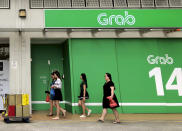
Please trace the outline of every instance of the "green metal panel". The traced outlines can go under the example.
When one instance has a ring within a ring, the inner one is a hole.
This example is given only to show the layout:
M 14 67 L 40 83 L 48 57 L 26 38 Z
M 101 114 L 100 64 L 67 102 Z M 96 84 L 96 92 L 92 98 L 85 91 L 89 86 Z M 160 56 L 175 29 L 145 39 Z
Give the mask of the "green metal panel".
M 79 102 L 78 101 L 78 97 L 80 90 L 80 82 L 81 84 L 80 75 L 82 73 L 86 73 L 88 81 L 88 90 L 90 97 L 90 99 L 86 101 L 88 102 L 86 103 L 101 103 L 103 95 L 103 84 L 105 83 L 104 76 L 106 72 L 110 72 L 113 76 L 113 80 L 117 89 L 116 93 L 120 102 L 120 95 L 119 90 L 120 92 L 118 80 L 117 65 L 115 49 L 115 40 L 113 39 L 71 39 L 71 50 L 72 64 L 72 68 L 73 72 L 72 73 L 73 83 L 72 87 L 73 89 L 73 93 L 72 95 L 74 99 L 73 98 L 73 103 Z M 90 107 L 95 110 L 92 111 L 96 113 L 97 113 L 102 111 L 100 107 L 96 106 L 98 107 Z M 78 107 L 74 107 L 75 113 L 80 113 L 80 111 Z M 121 113 L 121 108 L 119 110 Z
M 104 73 L 109 71 L 113 75 L 113 79 L 116 85 L 116 93 L 120 103 L 124 105 L 119 109 L 119 113 L 182 113 L 181 99 L 182 95 L 182 70 L 181 54 L 182 46 L 182 39 L 71 39 L 70 45 L 71 45 L 72 76 L 73 80 L 72 90 L 73 92 L 72 96 L 74 97 L 73 103 L 77 103 L 77 96 L 79 95 L 80 73 L 85 72 L 88 77 L 89 92 L 91 97 L 87 102 L 91 104 L 96 103 L 102 103 L 102 88 L 104 81 Z M 90 106 L 94 111 L 96 113 L 100 113 L 102 108 L 99 106 Z M 81 111 L 78 107 L 74 107 L 75 113 L 80 113 Z M 157 81 L 161 78 L 161 84 Z M 157 67 L 160 70 L 154 71 Z M 158 74 L 161 69 L 161 76 Z M 169 62 L 171 58 L 174 62 Z M 171 83 L 167 81 L 171 78 Z M 176 74 L 173 71 L 177 69 Z M 163 94 L 159 93 L 163 90 Z M 149 58 L 150 54 L 153 57 Z M 161 86 L 162 88 L 158 87 Z
M 169 28 L 173 27 L 177 28 L 181 28 L 182 18 L 182 10 L 180 9 L 84 9 L 86 10 L 81 9 L 77 9 L 75 10 L 71 9 L 52 10 L 49 9 L 44 11 L 45 17 L 45 28 Z
M 116 39 L 118 63 L 118 67 L 120 87 L 122 100 L 122 103 L 146 103 L 150 104 L 155 103 L 163 103 L 167 104 L 176 103 L 181 103 L 181 97 L 177 89 L 172 90 L 166 89 L 166 85 L 172 73 L 175 68 L 182 68 L 181 56 L 182 44 L 182 39 Z M 123 112 L 126 113 L 177 113 L 182 112 L 182 107 L 178 105 L 173 107 L 158 105 L 160 106 L 153 106 L 133 106 L 131 107 L 127 106 L 123 106 Z M 156 83 L 154 77 L 149 78 L 149 72 L 156 67 L 158 67 L 161 69 L 163 89 L 164 91 L 164 95 L 160 95 L 157 92 Z M 151 61 L 158 56 L 162 59 L 158 60 L 158 64 L 150 64 L 146 59 L 151 55 L 155 55 L 149 60 Z M 167 60 L 166 54 L 174 60 L 173 64 L 169 64 L 163 61 L 164 59 Z M 174 80 L 173 84 L 178 84 L 181 89 L 182 87 L 180 82 L 176 83 L 176 80 Z M 182 72 L 177 72 L 181 73 L 182 76 Z
M 64 78 L 65 76 L 64 80 L 65 94 L 65 101 L 70 102 L 68 103 L 72 103 L 72 95 L 71 82 L 70 67 L 70 60 L 69 56 L 70 57 L 69 53 L 70 53 L 69 49 L 69 45 L 67 40 L 64 44 L 64 48 L 63 53 L 64 61 L 63 66 L 64 64 Z M 68 104 L 64 105 L 66 106 L 66 110 L 69 110 L 67 111 L 72 112 L 72 106 Z
M 147 56 L 151 54 L 157 55 L 158 57 L 160 50 L 159 52 L 158 44 L 156 40 L 157 39 L 118 39 L 120 40 L 116 40 L 117 49 L 118 67 L 119 73 L 119 77 L 121 89 L 122 98 L 122 102 L 154 102 L 155 100 L 158 102 L 164 102 L 164 97 L 158 97 L 156 93 L 156 89 L 151 86 L 152 84 L 153 86 L 153 82 L 154 81 L 149 78 L 149 71 L 157 65 L 152 65 L 148 64 L 147 60 Z M 143 100 L 143 101 L 140 100 L 144 99 Z
M 63 56 L 62 45 L 55 45 L 57 44 L 51 45 L 37 45 L 37 44 L 31 46 L 31 55 L 32 59 L 31 68 L 31 76 L 32 82 L 31 80 L 32 90 L 32 101 L 45 101 L 46 96 L 45 92 L 44 94 L 45 90 L 47 90 L 47 86 L 49 88 L 51 87 L 49 86 L 51 81 L 50 74 L 53 70 L 57 70 L 60 71 L 61 74 L 63 74 Z M 35 104 L 31 107 L 33 107 L 33 110 L 46 110 L 48 109 L 46 105 L 42 104 Z M 64 98 L 64 79 L 63 82 L 63 88 L 62 86 L 63 100 Z M 50 71 L 49 69 L 48 60 L 50 60 Z M 48 102 L 47 104 L 49 104 Z
M 46 84 L 43 83 L 43 79 L 47 81 L 48 75 L 47 59 L 55 60 L 54 64 L 52 68 L 54 69 L 58 67 L 63 70 L 63 63 L 59 63 L 60 58 L 64 58 L 64 70 L 65 78 L 64 82 L 65 86 L 64 93 L 65 95 L 64 100 L 71 103 L 66 105 L 66 109 L 73 113 L 80 113 L 81 111 L 78 106 L 71 106 L 70 104 L 74 104 L 78 102 L 77 96 L 79 95 L 80 75 L 82 73 L 86 73 L 88 80 L 88 91 L 90 95 L 90 99 L 86 102 L 92 105 L 88 107 L 93 110 L 93 113 L 102 113 L 102 106 L 93 104 L 101 104 L 102 101 L 103 91 L 102 87 L 105 81 L 104 79 L 104 75 L 107 71 L 111 73 L 116 87 L 116 94 L 120 102 L 124 105 L 117 110 L 121 113 L 182 113 L 182 104 L 181 100 L 182 94 L 182 64 L 181 59 L 182 39 L 71 39 L 63 45 L 65 50 L 63 51 L 61 45 L 32 45 L 32 101 L 45 101 L 45 96 L 44 92 Z M 43 109 L 48 108 L 48 105 L 40 105 L 42 106 L 33 105 L 33 109 Z M 161 83 L 157 80 L 161 79 Z M 171 84 L 169 81 L 171 77 Z

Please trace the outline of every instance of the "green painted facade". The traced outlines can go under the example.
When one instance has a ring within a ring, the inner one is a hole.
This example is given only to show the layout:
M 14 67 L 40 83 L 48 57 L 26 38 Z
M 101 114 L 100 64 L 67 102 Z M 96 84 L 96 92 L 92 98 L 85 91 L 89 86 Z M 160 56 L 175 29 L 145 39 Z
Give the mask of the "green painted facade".
M 182 45 L 182 39 L 70 39 L 63 44 L 59 45 L 32 45 L 32 101 L 45 101 L 44 86 L 40 76 L 48 76 L 48 69 L 47 60 L 48 58 L 55 61 L 51 67 L 52 70 L 57 69 L 64 73 L 65 78 L 63 81 L 64 85 L 62 90 L 66 104 L 62 104 L 67 110 L 73 113 L 81 113 L 81 109 L 76 104 L 78 100 L 80 80 L 80 73 L 87 73 L 88 85 L 88 91 L 90 95 L 90 98 L 87 102 L 94 113 L 102 113 L 102 105 L 101 107 L 103 93 L 104 75 L 107 72 L 111 72 L 116 89 L 115 91 L 119 101 L 122 106 L 117 110 L 121 113 L 181 113 L 182 111 L 182 67 L 181 55 Z M 47 110 L 48 108 L 48 104 L 33 104 L 33 109 L 38 110 L 42 109 Z M 63 59 L 63 61 L 59 60 Z
M 58 10 L 48 9 L 44 11 L 45 19 L 45 28 L 181 28 L 182 16 L 182 10 L 180 9 L 83 9 L 60 9 Z
M 51 81 L 50 75 L 53 70 L 59 70 L 62 75 L 64 70 L 63 65 L 63 45 L 55 45 L 57 44 L 52 45 L 48 44 L 44 45 L 38 45 L 36 44 L 31 46 L 31 55 L 32 59 L 31 66 L 31 75 L 32 97 L 32 101 L 45 101 L 46 96 L 45 91 L 48 89 L 50 89 L 50 84 L 52 80 Z M 42 104 L 33 104 L 32 107 L 33 110 L 44 110 L 49 108 L 49 106 L 50 105 L 41 103 Z M 64 90 L 64 79 L 63 82 L 63 86 L 62 91 L 63 95 L 63 99 L 65 99 Z M 50 61 L 50 65 L 49 67 L 48 60 Z M 62 106 L 65 106 L 63 103 Z

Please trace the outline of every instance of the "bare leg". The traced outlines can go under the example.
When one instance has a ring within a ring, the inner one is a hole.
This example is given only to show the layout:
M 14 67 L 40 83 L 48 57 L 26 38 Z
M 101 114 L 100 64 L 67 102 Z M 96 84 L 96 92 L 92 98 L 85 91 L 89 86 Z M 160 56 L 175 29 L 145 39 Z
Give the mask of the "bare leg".
M 65 110 L 59 106 L 59 110 L 62 112 L 64 117 L 66 116 L 66 110 Z
M 89 110 L 86 106 L 84 102 L 85 108 L 87 111 L 88 113 Z
M 85 110 L 86 106 L 85 108 L 85 101 L 82 100 L 81 102 L 82 104 L 81 103 L 83 114 L 84 115 L 86 115 Z
M 105 108 L 104 108 L 101 116 L 99 120 L 105 121 L 104 120 L 107 113 L 107 109 Z
M 56 104 L 57 114 L 55 118 L 52 119 L 58 120 L 59 118 L 60 111 L 59 106 L 59 100 L 56 100 L 55 102 Z
M 56 107 L 56 103 L 54 99 L 53 102 L 53 106 Z
M 116 122 L 120 122 L 119 118 L 119 114 L 117 110 L 116 109 L 112 109 L 113 113 L 114 113 L 115 119 Z
M 60 112 L 59 107 L 59 101 L 57 99 L 56 102 L 57 113 L 56 117 L 59 117 Z
M 80 99 L 78 102 L 78 106 L 81 106 L 81 102 L 82 103 Z
M 50 111 L 49 115 L 52 115 L 53 113 L 53 102 L 54 101 L 50 100 Z

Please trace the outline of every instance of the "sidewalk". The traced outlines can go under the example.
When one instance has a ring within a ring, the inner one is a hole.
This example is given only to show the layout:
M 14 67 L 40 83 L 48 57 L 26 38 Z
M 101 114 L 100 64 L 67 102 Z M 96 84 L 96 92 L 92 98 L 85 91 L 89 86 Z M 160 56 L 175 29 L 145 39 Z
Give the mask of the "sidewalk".
M 46 116 L 48 112 L 49 111 L 34 111 L 31 119 L 30 123 L 12 123 L 8 124 L 4 123 L 2 118 L 1 117 L 0 124 L 0 131 L 6 130 L 7 131 L 60 131 L 147 131 L 182 131 L 182 114 L 120 114 L 120 116 L 121 124 L 114 124 L 111 122 L 115 119 L 114 118 L 113 114 L 108 114 L 106 118 L 104 123 L 101 123 L 97 122 L 98 118 L 99 118 L 100 114 L 93 114 L 89 117 L 80 119 L 79 115 L 77 114 L 74 115 L 68 112 L 66 118 L 61 117 L 60 120 L 52 120 L 51 117 Z
M 125 122 L 125 121 L 129 122 L 138 121 L 181 121 L 182 123 L 182 114 L 120 114 L 120 118 L 121 122 Z M 74 115 L 68 112 L 67 113 L 66 118 L 64 118 L 61 116 L 59 121 L 64 120 L 81 121 L 97 121 L 101 114 L 91 114 L 91 116 L 89 117 L 84 118 L 80 119 L 80 114 L 74 114 Z M 51 118 L 53 117 L 47 117 L 48 111 L 34 111 L 31 120 L 36 121 L 45 121 L 52 120 Z M 114 115 L 112 114 L 107 114 L 105 121 L 113 121 L 114 119 Z

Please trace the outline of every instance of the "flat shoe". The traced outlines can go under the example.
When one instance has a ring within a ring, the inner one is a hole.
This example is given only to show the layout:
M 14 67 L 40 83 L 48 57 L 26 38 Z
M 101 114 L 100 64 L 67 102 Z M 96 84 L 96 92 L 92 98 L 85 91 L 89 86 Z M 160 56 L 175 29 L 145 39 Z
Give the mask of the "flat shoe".
M 89 110 L 87 116 L 90 116 L 92 111 L 93 110 Z
M 59 118 L 57 117 L 51 119 L 55 120 L 59 120 Z
M 114 121 L 113 124 L 120 124 L 122 122 L 118 122 Z
M 85 118 L 86 116 L 85 115 L 81 115 L 80 118 Z
M 46 116 L 53 116 L 53 114 L 49 114 Z
M 99 119 L 98 122 L 104 123 L 104 121 Z

